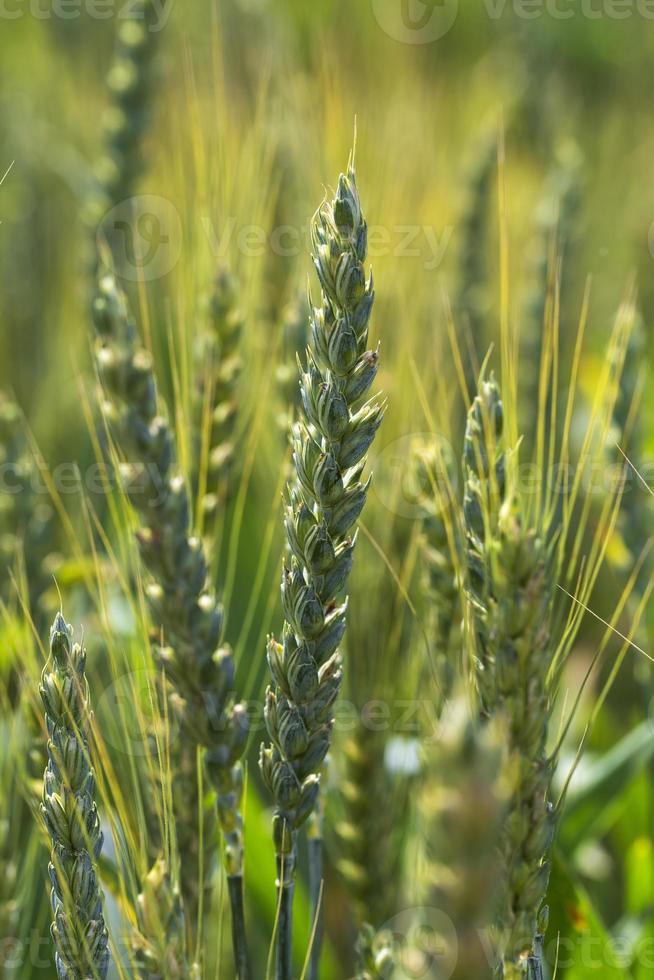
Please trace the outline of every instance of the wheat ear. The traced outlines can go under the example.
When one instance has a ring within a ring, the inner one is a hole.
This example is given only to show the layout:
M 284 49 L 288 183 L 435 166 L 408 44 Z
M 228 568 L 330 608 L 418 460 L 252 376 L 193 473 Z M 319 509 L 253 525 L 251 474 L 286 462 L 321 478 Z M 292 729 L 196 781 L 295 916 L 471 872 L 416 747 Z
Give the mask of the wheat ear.
M 35 489 L 38 466 L 27 437 L 22 413 L 15 401 L 4 393 L 0 393 L 0 463 L 5 469 L 9 482 L 20 490 L 16 493 L 5 492 L 0 495 L 0 570 L 2 582 L 2 600 L 10 606 L 14 584 L 11 578 L 20 579 L 17 561 L 23 561 L 31 614 L 38 629 L 43 626 L 44 598 L 56 558 L 54 552 L 55 528 L 54 511 L 48 495 L 40 493 Z
M 290 489 L 285 523 L 290 559 L 283 569 L 281 591 L 285 620 L 282 642 L 268 641 L 268 661 L 274 683 L 266 696 L 266 724 L 273 746 L 261 748 L 261 773 L 275 800 L 274 837 L 279 872 L 280 912 L 277 947 L 277 978 L 285 980 L 291 976 L 291 922 L 297 831 L 314 810 L 319 792 L 319 775 L 330 745 L 333 722 L 332 707 L 341 687 L 342 665 L 338 648 L 344 634 L 347 601 L 339 599 L 347 585 L 355 544 L 354 526 L 364 505 L 369 484 L 361 482 L 366 456 L 384 414 L 384 406 L 374 399 L 362 403 L 377 374 L 378 352 L 367 350 L 369 323 L 374 297 L 372 280 L 365 277 L 367 227 L 361 211 L 353 164 L 341 178 L 333 201 L 323 203 L 312 223 L 313 258 L 322 289 L 322 306 L 313 310 L 306 369 L 301 371 L 302 414 L 293 431 L 295 482 Z
M 73 629 L 58 613 L 50 631 L 50 656 L 42 676 L 40 689 L 48 735 L 48 762 L 44 777 L 42 812 L 51 842 L 51 862 L 49 866 L 53 915 L 52 934 L 56 952 L 55 958 L 58 976 L 63 980 L 81 980 L 106 977 L 109 964 L 108 935 L 102 910 L 102 896 L 95 867 L 102 847 L 103 837 L 94 797 L 95 782 L 89 754 L 87 731 L 90 715 L 89 692 L 85 674 L 86 652 L 82 646 L 73 642 Z
M 185 737 L 204 750 L 205 771 L 217 795 L 218 814 L 225 842 L 224 859 L 232 902 L 233 924 L 243 922 L 242 901 L 243 848 L 241 811 L 242 773 L 240 761 L 248 736 L 248 717 L 243 705 L 233 703 L 234 662 L 231 650 L 222 645 L 223 611 L 208 582 L 207 565 L 201 541 L 191 536 L 189 496 L 182 477 L 175 473 L 176 459 L 174 435 L 161 412 L 150 355 L 139 346 L 136 328 L 112 274 L 103 274 L 92 310 L 97 333 L 96 364 L 106 398 L 104 409 L 107 425 L 123 462 L 119 470 L 125 491 L 142 520 L 137 537 L 141 557 L 152 578 L 146 592 L 155 631 L 153 652 L 170 685 L 173 703 Z M 239 980 L 250 976 L 244 932 L 240 929 L 234 939 Z
M 128 17 L 119 24 L 114 55 L 106 80 L 110 101 L 103 120 L 104 152 L 97 166 L 97 180 L 93 195 L 87 206 L 94 230 L 108 209 L 130 198 L 143 169 L 143 140 L 150 124 L 153 62 L 158 45 L 158 32 L 155 28 L 156 9 L 153 0 L 133 0 Z
M 436 777 L 427 780 L 420 802 L 420 814 L 426 852 L 426 898 L 428 906 L 446 914 L 456 930 L 457 949 L 449 950 L 445 961 L 449 964 L 452 955 L 452 980 L 491 980 L 494 971 L 486 948 L 499 890 L 501 864 L 498 846 L 507 809 L 508 782 L 506 775 L 505 730 L 499 719 L 489 725 L 481 725 L 472 719 L 465 699 L 459 693 L 445 708 L 436 742 L 427 752 L 427 771 Z
M 198 457 L 207 458 L 208 462 L 204 480 L 199 472 L 197 482 L 201 482 L 203 518 L 211 518 L 226 501 L 234 487 L 234 474 L 237 458 L 234 440 L 239 408 L 238 391 L 243 365 L 240 349 L 244 320 L 237 304 L 237 283 L 227 267 L 222 267 L 216 274 L 209 302 L 208 325 L 199 334 L 196 349 L 196 387 L 195 391 L 197 430 L 201 435 L 198 441 Z M 198 458 L 197 469 L 202 470 Z
M 422 579 L 422 592 L 426 602 L 426 627 L 431 655 L 431 667 L 438 689 L 437 695 L 441 707 L 451 692 L 453 683 L 461 668 L 462 634 L 462 618 L 460 556 L 462 548 L 459 525 L 453 515 L 455 500 L 449 473 L 443 472 L 446 462 L 433 446 L 425 446 L 415 451 L 412 463 L 416 478 L 416 504 L 419 508 L 420 528 L 420 548 Z
M 620 383 L 613 414 L 615 437 L 621 451 L 614 449 L 612 462 L 623 468 L 627 456 L 631 464 L 626 474 L 627 482 L 621 503 L 620 524 L 621 534 L 634 562 L 638 561 L 644 545 L 650 539 L 653 527 L 651 498 L 637 473 L 642 469 L 645 441 L 644 427 L 639 402 L 646 373 L 643 366 L 646 361 L 646 337 L 642 315 L 635 312 L 633 325 L 624 357 L 624 362 L 619 373 Z M 644 593 L 651 571 L 651 560 L 644 562 L 636 584 L 636 590 L 639 597 Z M 619 350 L 614 358 L 619 371 Z
M 386 768 L 385 757 L 389 737 L 387 732 L 381 733 L 373 731 L 361 720 L 338 749 L 343 771 L 339 784 L 344 813 L 334 829 L 338 839 L 339 851 L 338 869 L 347 885 L 358 923 L 372 923 L 376 928 L 392 915 L 397 907 L 400 854 L 398 826 L 403 815 L 394 794 L 396 784 Z M 378 840 L 385 840 L 383 854 L 379 852 Z
M 548 797 L 555 761 L 547 754 L 546 743 L 552 696 L 550 673 L 552 658 L 550 622 L 552 603 L 547 544 L 540 532 L 527 526 L 518 498 L 506 487 L 506 458 L 503 445 L 503 409 L 498 387 L 493 380 L 482 382 L 468 417 L 464 450 L 465 484 L 464 517 L 467 544 L 469 620 L 483 715 L 489 718 L 502 711 L 507 716 L 509 749 L 515 754 L 516 779 L 513 785 L 503 840 L 504 888 L 497 919 L 503 956 L 499 975 L 511 979 L 524 976 L 529 957 L 534 955 L 534 938 L 543 930 L 546 913 L 543 906 L 549 879 L 549 855 L 554 829 L 554 811 Z
M 309 306 L 305 292 L 299 293 L 283 309 L 281 327 L 282 340 L 280 361 L 276 367 L 275 378 L 281 404 L 281 410 L 278 416 L 278 424 L 285 442 L 301 403 L 301 397 L 297 377 L 297 352 L 305 350 L 308 338 Z
M 539 412 L 544 414 L 546 444 L 552 405 L 552 374 L 554 367 L 559 373 L 561 360 L 565 365 L 570 358 L 570 350 L 564 351 L 568 356 L 563 358 L 558 354 L 554 365 L 554 351 L 549 350 L 546 358 L 544 340 L 549 335 L 553 335 L 550 343 L 567 340 L 564 334 L 559 335 L 559 323 L 568 311 L 569 297 L 570 269 L 574 263 L 574 248 L 582 201 L 581 163 L 578 153 L 571 147 L 561 158 L 548 177 L 543 197 L 537 209 L 531 259 L 530 281 L 525 303 L 523 335 L 525 356 L 522 361 L 521 381 L 523 390 L 524 417 L 527 421 L 527 440 L 532 449 L 537 445 Z M 541 387 L 543 380 L 545 398 L 541 399 Z M 544 370 L 546 379 L 540 378 Z
M 145 980 L 164 977 L 168 980 L 201 980 L 199 964 L 189 964 L 186 950 L 185 919 L 179 887 L 172 882 L 167 862 L 160 856 L 144 879 L 137 903 L 138 930 L 132 934 L 132 951 L 139 974 Z
M 497 153 L 494 140 L 485 135 L 479 145 L 467 178 L 467 198 L 461 220 L 461 243 L 458 260 L 459 267 L 457 288 L 453 303 L 453 311 L 465 338 L 462 350 L 466 391 L 471 396 L 475 389 L 478 363 L 485 353 L 486 345 L 487 288 L 488 282 L 488 237 L 491 188 Z

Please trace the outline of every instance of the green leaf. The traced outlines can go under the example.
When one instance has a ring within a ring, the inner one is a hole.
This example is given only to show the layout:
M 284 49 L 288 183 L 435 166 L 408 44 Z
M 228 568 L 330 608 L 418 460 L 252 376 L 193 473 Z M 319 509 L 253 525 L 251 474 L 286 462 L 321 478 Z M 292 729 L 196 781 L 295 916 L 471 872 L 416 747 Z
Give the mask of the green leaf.
M 567 863 L 555 854 L 552 878 L 548 897 L 553 913 L 546 944 L 547 958 L 552 970 L 557 962 L 557 942 L 558 946 L 558 963 L 557 974 L 568 980 L 633 980 L 633 972 L 620 958 L 620 948 L 603 922 L 588 893 L 578 880 L 570 872 Z
M 561 832 L 561 842 L 564 849 L 569 852 L 594 832 L 599 823 L 606 827 L 606 818 L 620 808 L 620 796 L 631 781 L 654 756 L 654 731 L 651 722 L 645 721 L 630 732 L 608 752 L 579 772 L 568 792 L 563 812 Z

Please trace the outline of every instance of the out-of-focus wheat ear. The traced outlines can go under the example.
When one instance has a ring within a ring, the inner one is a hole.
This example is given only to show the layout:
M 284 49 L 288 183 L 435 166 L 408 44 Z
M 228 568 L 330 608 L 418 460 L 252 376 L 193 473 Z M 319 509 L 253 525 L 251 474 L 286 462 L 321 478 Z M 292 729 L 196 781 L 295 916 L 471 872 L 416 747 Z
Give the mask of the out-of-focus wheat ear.
M 245 706 L 233 700 L 235 665 L 232 650 L 222 643 L 223 609 L 208 581 L 207 563 L 203 543 L 191 533 L 191 502 L 184 478 L 177 471 L 176 441 L 158 396 L 151 356 L 139 345 L 137 329 L 112 272 L 102 272 L 93 308 L 96 337 L 96 365 L 102 388 L 105 421 L 119 459 L 120 483 L 141 521 L 137 537 L 142 562 L 150 577 L 146 592 L 153 629 L 152 647 L 155 660 L 169 683 L 171 705 L 180 725 L 182 738 L 201 750 L 206 774 L 216 794 L 216 806 L 224 841 L 223 860 L 228 879 L 233 879 L 230 895 L 238 904 L 233 910 L 233 922 L 242 922 L 243 842 L 241 806 L 243 782 L 241 760 L 250 730 Z M 235 952 L 239 980 L 250 978 L 245 934 L 239 930 Z
M 570 342 L 572 316 L 570 287 L 573 280 L 582 200 L 582 157 L 575 144 L 566 144 L 559 153 L 559 158 L 549 174 L 537 209 L 530 257 L 531 265 L 521 338 L 522 353 L 520 375 L 523 428 L 528 450 L 532 455 L 536 452 L 540 425 L 544 447 L 554 437 L 560 444 L 561 432 L 550 432 L 553 393 L 558 378 L 569 371 L 571 357 Z M 557 413 L 557 418 L 562 421 L 562 413 Z
M 56 552 L 56 527 L 55 512 L 48 495 L 39 492 L 39 470 L 38 459 L 30 444 L 23 415 L 15 399 L 0 391 L 0 463 L 11 476 L 13 484 L 20 492 L 3 492 L 0 496 L 0 564 L 1 598 L 9 610 L 19 607 L 19 596 L 15 593 L 24 580 L 26 594 L 24 598 L 36 628 L 40 633 L 47 625 L 49 590 L 59 559 Z M 50 609 L 50 621 L 54 610 Z
M 518 977 L 533 949 L 549 881 L 551 846 L 556 818 L 549 796 L 556 761 L 547 751 L 548 728 L 554 694 L 552 675 L 556 646 L 552 641 L 553 588 L 549 544 L 543 531 L 528 525 L 507 466 L 515 460 L 515 453 L 505 454 L 501 395 L 495 383 L 482 381 L 468 418 L 464 454 L 465 485 L 464 520 L 468 553 L 467 618 L 483 717 L 493 719 L 500 713 L 506 716 L 508 748 L 515 756 L 516 777 L 512 790 L 501 845 L 503 860 L 503 887 L 496 920 L 503 977 Z
M 318 797 L 321 771 L 331 743 L 334 720 L 333 706 L 342 685 L 342 665 L 339 647 L 345 631 L 347 600 L 343 597 L 348 582 L 356 540 L 356 523 L 365 503 L 370 480 L 362 481 L 367 453 L 382 420 L 386 406 L 369 393 L 377 373 L 378 353 L 368 349 L 369 324 L 374 298 L 372 276 L 366 278 L 367 226 L 363 217 L 352 162 L 346 175 L 341 175 L 334 198 L 323 203 L 312 221 L 312 256 L 321 287 L 321 305 L 312 311 L 310 340 L 305 365 L 300 367 L 302 410 L 292 432 L 295 479 L 288 492 L 285 525 L 289 554 L 283 566 L 281 593 L 285 619 L 281 644 L 271 638 L 266 652 L 273 681 L 266 694 L 265 718 L 271 745 L 261 747 L 260 768 L 275 801 L 274 836 L 279 872 L 280 912 L 277 935 L 277 980 L 290 980 L 290 938 L 297 830 L 313 815 Z M 308 976 L 315 980 L 320 949 L 320 909 L 313 909 L 316 933 Z M 314 839 L 320 828 L 313 824 Z
M 463 611 L 461 598 L 462 584 L 463 545 L 460 522 L 457 518 L 458 503 L 453 484 L 454 460 L 447 459 L 437 450 L 436 441 L 430 445 L 422 445 L 416 448 L 411 463 L 415 476 L 415 502 L 419 510 L 420 527 L 421 589 L 422 606 L 424 607 L 429 656 L 423 672 L 427 681 L 434 684 L 439 711 L 451 692 L 456 677 L 461 675 L 463 646 L 462 627 Z
M 507 772 L 506 727 L 499 715 L 488 725 L 470 716 L 470 701 L 460 686 L 444 711 L 436 742 L 425 750 L 423 781 L 419 807 L 425 866 L 420 876 L 425 885 L 424 900 L 426 907 L 446 916 L 453 931 L 449 942 L 448 931 L 444 930 L 444 960 L 452 969 L 451 980 L 492 980 L 495 971 L 487 950 L 502 881 L 502 861 L 500 847 L 504 822 L 509 811 L 509 781 Z
M 159 46 L 161 5 L 152 0 L 135 0 L 130 6 L 129 15 L 119 20 L 114 57 L 106 79 L 109 101 L 103 121 L 104 148 L 85 207 L 85 220 L 92 237 L 89 258 L 90 267 L 94 280 L 97 269 L 96 236 L 100 230 L 111 248 L 118 235 L 125 235 L 126 228 L 137 216 L 129 212 L 130 202 L 144 167 L 143 145 L 151 120 L 155 56 Z M 122 203 L 126 209 L 122 221 L 102 222 L 106 215 Z M 123 240 L 120 247 L 125 248 L 127 244 Z
M 185 919 L 179 887 L 173 882 L 165 859 L 160 856 L 144 879 L 137 903 L 138 929 L 133 932 L 131 941 L 133 957 L 140 976 L 145 980 L 161 976 L 201 980 L 200 964 L 190 962 L 187 956 Z
M 274 374 L 280 403 L 278 418 L 279 429 L 286 444 L 293 423 L 301 408 L 301 396 L 297 366 L 297 354 L 306 350 L 309 339 L 310 307 L 305 290 L 297 293 L 284 308 L 282 312 L 280 358 Z
M 200 525 L 210 529 L 218 514 L 231 496 L 238 481 L 238 455 L 235 442 L 239 413 L 239 384 L 243 369 L 241 347 L 244 319 L 238 305 L 238 284 L 228 268 L 223 265 L 216 274 L 209 301 L 208 322 L 198 335 L 195 353 L 195 457 L 193 491 L 199 497 Z
M 90 718 L 90 701 L 86 673 L 86 652 L 81 645 L 73 642 L 73 630 L 59 612 L 50 631 L 49 658 L 42 675 L 40 690 L 48 737 L 48 764 L 45 772 L 41 810 L 51 843 L 51 859 L 49 867 L 53 921 L 51 930 L 58 976 L 64 980 L 75 977 L 106 978 L 110 958 L 107 929 L 102 909 L 103 898 L 97 875 L 96 865 L 104 842 L 95 800 L 95 781 L 89 752 L 88 729 Z
M 625 484 L 619 521 L 620 532 L 634 564 L 639 560 L 644 545 L 651 537 L 654 526 L 652 496 L 641 476 L 644 461 L 645 437 L 642 414 L 642 395 L 647 378 L 646 361 L 646 339 L 642 315 L 637 311 L 633 311 L 634 321 L 623 357 L 622 369 L 618 366 L 620 382 L 613 413 L 615 446 L 610 447 L 611 463 L 625 470 Z M 643 563 L 636 585 L 637 594 L 641 596 L 647 586 L 652 568 L 651 559 Z M 616 358 L 620 358 L 620 352 L 616 350 Z
M 394 960 L 393 951 L 394 937 L 383 931 L 378 932 L 369 924 L 365 924 L 360 931 L 356 945 L 357 963 L 356 980 L 389 980 L 393 976 L 396 965 Z
M 453 302 L 453 313 L 459 337 L 464 370 L 465 384 L 469 400 L 474 397 L 478 372 L 485 356 L 488 343 L 487 320 L 489 281 L 489 239 L 492 190 L 497 158 L 497 146 L 495 137 L 487 133 L 480 141 L 467 175 L 466 200 L 459 224 L 459 239 L 458 280 Z M 460 416 L 460 402 L 457 401 L 457 416 Z

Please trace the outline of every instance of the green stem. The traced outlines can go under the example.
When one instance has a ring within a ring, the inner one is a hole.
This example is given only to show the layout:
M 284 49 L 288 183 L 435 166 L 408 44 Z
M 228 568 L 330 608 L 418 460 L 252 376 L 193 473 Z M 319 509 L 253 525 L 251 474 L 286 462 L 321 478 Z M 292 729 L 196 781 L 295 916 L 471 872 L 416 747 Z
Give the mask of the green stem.
M 543 938 L 540 934 L 535 937 L 533 954 L 528 958 L 528 980 L 544 980 L 543 959 Z
M 318 801 L 317 806 L 317 812 L 312 816 L 309 828 L 308 847 L 309 889 L 311 916 L 312 940 L 307 980 L 318 980 L 324 930 L 322 894 L 323 868 L 323 847 L 320 806 Z
M 245 923 L 243 885 L 243 876 L 240 874 L 227 877 L 232 919 L 232 936 L 234 960 L 237 980 L 250 980 L 251 973 Z
M 277 874 L 278 918 L 276 934 L 276 965 L 275 980 L 292 980 L 292 926 L 296 855 L 294 843 L 290 854 L 277 854 Z

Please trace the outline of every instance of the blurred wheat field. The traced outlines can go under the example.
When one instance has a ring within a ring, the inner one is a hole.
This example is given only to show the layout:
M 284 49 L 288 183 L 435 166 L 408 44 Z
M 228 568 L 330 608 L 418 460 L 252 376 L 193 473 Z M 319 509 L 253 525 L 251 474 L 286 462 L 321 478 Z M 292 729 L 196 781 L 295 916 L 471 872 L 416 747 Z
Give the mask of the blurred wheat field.
M 653 43 L 645 4 L 559 7 L 455 2 L 236 0 L 218 5 L 149 0 L 105 6 L 71 3 L 1 9 L 0 62 L 0 460 L 0 726 L 0 962 L 6 978 L 148 977 L 307 980 L 649 977 L 654 963 L 652 648 L 652 405 L 650 382 L 654 192 L 648 179 L 654 132 L 645 86 Z

